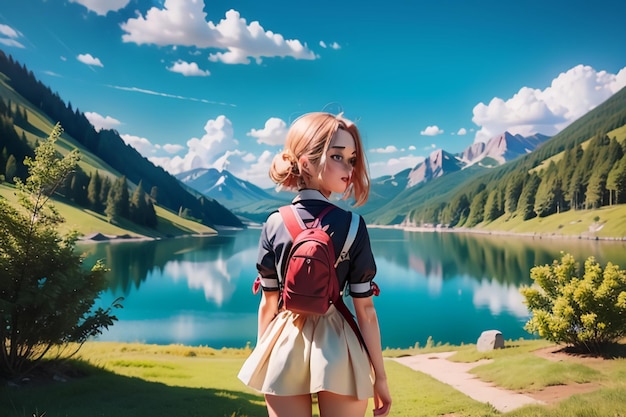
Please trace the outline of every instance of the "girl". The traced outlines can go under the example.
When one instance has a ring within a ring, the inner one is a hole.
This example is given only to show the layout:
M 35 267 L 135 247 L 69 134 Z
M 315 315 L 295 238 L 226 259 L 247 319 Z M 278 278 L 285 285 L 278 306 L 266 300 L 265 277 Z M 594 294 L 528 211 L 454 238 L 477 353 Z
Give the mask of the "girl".
M 349 251 L 348 261 L 339 263 L 336 269 L 339 285 L 352 296 L 357 320 L 366 349 L 340 312 L 332 305 L 325 315 L 305 315 L 294 313 L 281 307 L 279 276 L 285 265 L 292 239 L 277 211 L 268 217 L 261 234 L 257 267 L 259 274 L 257 281 L 263 290 L 258 313 L 258 331 L 256 347 L 240 371 L 239 378 L 250 387 L 264 393 L 269 417 L 312 417 L 312 395 L 316 393 L 321 417 L 364 417 L 370 396 L 374 398 L 374 415 L 387 416 L 391 402 L 382 355 L 379 325 L 372 297 L 378 288 L 372 282 L 376 268 L 365 223 L 361 218 L 356 238 Z M 285 148 L 272 162 L 270 176 L 280 187 L 299 191 L 293 202 L 305 223 L 314 219 L 332 203 L 328 200 L 332 193 L 342 194 L 344 199 L 354 197 L 356 207 L 367 201 L 370 185 L 362 143 L 357 126 L 340 115 L 317 112 L 304 115 L 293 123 L 287 135 Z M 335 249 L 342 248 L 350 222 L 350 213 L 336 207 L 322 218 L 321 224 L 331 236 Z

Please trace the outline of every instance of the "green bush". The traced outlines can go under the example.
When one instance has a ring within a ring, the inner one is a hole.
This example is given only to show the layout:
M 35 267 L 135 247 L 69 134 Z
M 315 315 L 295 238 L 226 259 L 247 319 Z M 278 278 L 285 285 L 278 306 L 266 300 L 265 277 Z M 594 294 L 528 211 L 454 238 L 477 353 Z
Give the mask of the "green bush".
M 57 124 L 47 141 L 43 141 L 35 150 L 35 159 L 26 158 L 25 163 L 29 170 L 29 175 L 25 182 L 15 179 L 19 206 L 15 206 L 0 197 L 0 377 L 11 378 L 25 374 L 38 365 L 41 358 L 53 348 L 62 348 L 76 342 L 79 346 L 90 337 L 98 334 L 116 320 L 109 309 L 92 310 L 95 300 L 106 286 L 105 274 L 107 270 L 102 262 L 98 262 L 89 270 L 82 266 L 82 258 L 75 253 L 75 243 L 79 234 L 71 232 L 62 237 L 57 230 L 58 224 L 64 220 L 54 208 L 50 200 L 56 189 L 73 170 L 79 159 L 78 151 L 72 151 L 62 158 L 55 151 L 55 142 L 61 134 L 62 128 Z
M 594 353 L 600 353 L 604 347 L 621 339 L 626 335 L 626 271 L 620 270 L 618 266 L 608 262 L 604 268 L 595 261 L 594 257 L 588 257 L 581 272 L 580 266 L 570 254 L 563 254 L 560 263 L 556 260 L 550 265 L 537 266 L 531 269 L 530 275 L 536 284 L 531 287 L 524 287 L 520 290 L 532 315 L 525 326 L 526 330 L 552 342 L 569 345 L 578 350 Z

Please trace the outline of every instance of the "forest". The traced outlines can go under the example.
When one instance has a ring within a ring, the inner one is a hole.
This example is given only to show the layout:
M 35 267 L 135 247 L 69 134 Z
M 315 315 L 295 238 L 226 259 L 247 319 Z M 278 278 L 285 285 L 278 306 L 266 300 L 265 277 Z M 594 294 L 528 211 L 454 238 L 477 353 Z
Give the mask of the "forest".
M 472 227 L 484 222 L 490 222 L 503 216 L 525 220 L 573 210 L 596 209 L 600 207 L 626 203 L 626 135 L 620 128 L 626 125 L 626 89 L 622 89 L 607 101 L 578 120 L 530 154 L 468 180 L 449 192 L 413 207 L 408 217 L 410 223 L 419 225 L 428 224 L 441 224 L 453 227 Z M 619 137 L 615 135 L 614 131 L 621 131 Z
M 92 154 L 110 168 L 104 173 L 93 167 L 83 171 L 79 166 L 58 191 L 61 196 L 80 206 L 104 213 L 112 220 L 121 216 L 140 223 L 145 226 L 154 227 L 156 220 L 152 204 L 158 204 L 172 211 L 210 226 L 220 225 L 242 227 L 241 221 L 218 202 L 187 189 L 175 178 L 160 167 L 156 166 L 123 141 L 115 130 L 96 130 L 81 111 L 70 103 L 65 104 L 59 95 L 37 80 L 31 71 L 0 51 L 0 80 L 8 85 L 24 99 L 23 103 L 12 102 L 9 97 L 0 97 L 0 173 L 6 181 L 11 182 L 14 177 L 24 179 L 27 173 L 23 163 L 24 157 L 33 155 L 33 150 L 37 145 L 37 141 L 28 140 L 23 132 L 31 132 L 35 137 L 44 138 L 50 132 L 43 132 L 29 122 L 29 112 L 36 111 L 45 114 L 51 121 L 51 126 L 58 122 L 66 133 L 76 142 L 75 146 L 83 152 Z

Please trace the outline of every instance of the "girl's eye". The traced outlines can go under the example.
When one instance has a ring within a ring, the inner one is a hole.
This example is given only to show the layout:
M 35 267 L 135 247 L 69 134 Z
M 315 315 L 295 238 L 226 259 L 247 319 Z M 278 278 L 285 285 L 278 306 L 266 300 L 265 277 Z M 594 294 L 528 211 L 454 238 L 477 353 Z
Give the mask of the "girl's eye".
M 351 158 L 349 161 L 350 164 L 353 168 L 356 164 L 356 158 Z
M 331 157 L 332 159 L 337 161 L 341 161 L 343 157 L 341 156 L 343 155 L 333 154 L 335 155 L 331 155 Z

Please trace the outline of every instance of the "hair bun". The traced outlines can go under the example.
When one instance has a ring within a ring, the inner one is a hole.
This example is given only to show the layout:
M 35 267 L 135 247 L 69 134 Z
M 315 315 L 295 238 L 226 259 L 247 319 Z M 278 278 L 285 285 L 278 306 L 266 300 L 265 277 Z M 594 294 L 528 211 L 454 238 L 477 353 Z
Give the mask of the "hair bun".
M 295 156 L 291 151 L 287 150 L 283 150 L 278 154 L 274 157 L 273 164 L 277 171 L 281 173 L 287 174 L 291 173 L 297 175 L 298 173 L 298 169 L 297 160 Z

